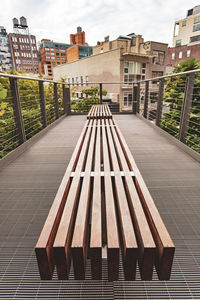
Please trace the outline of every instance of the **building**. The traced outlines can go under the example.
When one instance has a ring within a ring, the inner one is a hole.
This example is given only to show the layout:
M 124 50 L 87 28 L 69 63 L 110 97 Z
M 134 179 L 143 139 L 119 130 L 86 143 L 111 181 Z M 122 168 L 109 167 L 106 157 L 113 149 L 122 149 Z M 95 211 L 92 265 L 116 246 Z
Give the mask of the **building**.
M 86 45 L 74 45 L 66 50 L 66 52 L 67 62 L 71 62 L 76 60 L 90 56 L 93 54 L 93 47 Z
M 12 57 L 13 65 L 13 69 L 17 71 L 23 71 L 29 73 L 38 73 L 39 71 L 39 60 L 36 41 L 36 36 L 32 35 L 29 34 L 29 30 L 27 24 L 26 18 L 22 17 L 20 19 L 20 24 L 16 18 L 13 19 L 13 23 L 14 33 L 11 33 L 8 35 L 11 53 Z
M 131 34 L 127 36 L 119 36 L 115 41 L 109 41 L 106 36 L 106 41 L 97 44 L 93 49 L 93 55 L 80 60 L 61 65 L 54 68 L 54 79 L 57 80 L 65 76 L 70 84 L 78 84 L 83 85 L 83 82 L 125 82 L 121 85 L 113 84 L 102 85 L 108 91 L 107 98 L 120 104 L 120 110 L 128 110 L 132 105 L 132 82 L 147 78 L 164 75 L 167 49 L 167 44 L 152 42 L 144 42 L 141 35 Z M 152 84 L 152 93 L 158 92 L 157 84 Z
M 6 72 L 7 71 L 12 70 L 12 61 L 10 49 L 8 38 L 8 36 L 6 30 L 3 26 L 0 26 L 0 71 Z
M 175 47 L 185 45 L 192 45 L 200 43 L 200 5 L 198 5 L 193 8 L 188 10 L 187 13 L 186 18 L 176 21 L 174 25 L 173 42 L 172 46 Z
M 168 48 L 166 65 L 167 65 L 168 71 L 171 66 L 172 70 L 175 66 L 177 66 L 179 62 L 183 60 L 187 60 L 191 58 L 196 58 L 198 62 L 199 61 L 200 61 L 200 44 L 195 44 L 197 45 L 193 45 L 189 46 L 187 45 Z
M 52 41 L 48 39 L 42 39 L 40 43 L 39 49 L 40 61 L 40 73 L 42 73 L 49 77 L 53 77 L 53 67 L 67 62 L 66 54 L 66 50 L 72 45 L 68 44 L 62 43 L 57 43 Z
M 173 41 L 173 46 L 168 49 L 166 65 L 166 72 L 171 72 L 175 66 L 177 66 L 179 62 L 183 60 L 187 60 L 191 58 L 196 58 L 199 62 L 200 58 L 200 5 L 188 10 L 185 18 L 175 22 L 174 26 Z
M 77 33 L 75 34 L 70 34 L 70 44 L 77 45 L 85 45 L 85 32 L 81 30 L 83 29 L 79 26 L 78 28 L 77 26 Z

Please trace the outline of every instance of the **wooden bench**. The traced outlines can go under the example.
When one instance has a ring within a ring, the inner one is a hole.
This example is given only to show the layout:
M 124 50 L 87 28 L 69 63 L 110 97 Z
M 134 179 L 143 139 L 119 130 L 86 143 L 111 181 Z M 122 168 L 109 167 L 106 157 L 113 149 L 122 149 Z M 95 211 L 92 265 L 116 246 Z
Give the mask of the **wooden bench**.
M 153 275 L 153 266 L 155 265 L 159 280 L 168 280 L 170 276 L 175 247 L 147 188 L 121 132 L 115 121 L 106 115 L 99 118 L 99 114 L 94 113 L 94 107 L 91 108 L 90 115 L 82 132 L 46 220 L 35 249 L 40 273 L 41 279 L 52 279 L 54 266 L 56 266 L 58 279 L 68 279 L 72 258 L 75 279 L 85 280 L 86 266 L 88 255 L 91 260 L 91 269 L 92 279 L 102 279 L 102 256 L 105 251 L 108 265 L 108 281 L 118 280 L 120 255 L 122 258 L 125 280 L 134 280 L 136 275 L 136 264 L 138 263 L 140 274 L 142 280 L 151 280 Z M 98 112 L 103 111 L 103 106 L 98 106 Z
M 93 105 L 90 110 L 88 114 L 87 119 L 112 119 L 112 115 L 109 107 L 107 104 L 103 104 L 101 105 Z

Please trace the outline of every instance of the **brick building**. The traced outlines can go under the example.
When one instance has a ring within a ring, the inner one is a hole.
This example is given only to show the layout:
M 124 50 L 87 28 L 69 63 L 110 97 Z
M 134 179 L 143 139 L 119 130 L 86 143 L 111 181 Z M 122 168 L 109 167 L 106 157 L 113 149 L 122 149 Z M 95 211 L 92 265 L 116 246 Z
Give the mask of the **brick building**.
M 166 65 L 169 67 L 173 67 L 177 66 L 179 62 L 183 60 L 187 60 L 191 58 L 196 58 L 198 62 L 199 60 L 200 62 L 200 44 L 195 44 L 197 45 L 190 46 L 186 45 L 177 47 L 168 48 L 167 58 Z
M 77 45 L 85 45 L 85 32 L 81 30 L 83 29 L 79 26 L 78 28 L 77 26 L 77 33 L 75 34 L 70 34 L 70 44 Z
M 39 49 L 40 61 L 40 72 L 44 74 L 49 77 L 53 77 L 53 67 L 67 62 L 66 54 L 66 50 L 72 45 L 68 44 L 62 43 L 57 43 L 52 41 L 48 39 L 43 39 L 40 43 Z
M 66 50 L 67 62 L 71 62 L 79 59 L 87 57 L 92 55 L 93 51 L 93 48 L 91 46 L 83 45 L 74 45 Z
M 26 18 L 22 17 L 20 19 L 20 24 L 16 18 L 13 19 L 13 23 L 14 33 L 10 33 L 8 36 L 13 65 L 13 69 L 17 71 L 22 71 L 30 73 L 38 73 L 39 71 L 39 60 L 36 41 L 36 37 L 34 35 L 30 35 L 29 32 L 26 20 Z

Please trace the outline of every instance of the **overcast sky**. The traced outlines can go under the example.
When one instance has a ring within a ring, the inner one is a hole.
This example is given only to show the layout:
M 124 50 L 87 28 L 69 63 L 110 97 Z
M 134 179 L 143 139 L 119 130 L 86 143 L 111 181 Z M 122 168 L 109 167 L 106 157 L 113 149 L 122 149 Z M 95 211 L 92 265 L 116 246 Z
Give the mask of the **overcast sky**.
M 146 41 L 150 40 L 163 42 L 171 44 L 172 40 L 174 21 L 185 17 L 188 9 L 200 4 L 200 1 L 189 0 L 1 0 L 0 19 L 0 26 L 5 26 L 8 32 L 13 32 L 12 23 L 12 18 L 15 17 L 19 18 L 23 16 L 27 17 L 30 33 L 36 35 L 37 41 L 46 38 L 59 42 L 69 43 L 69 37 L 70 33 L 76 33 L 76 27 L 80 25 L 86 33 L 86 41 L 91 45 L 95 45 L 97 41 L 102 41 L 106 35 L 109 35 L 111 40 L 116 38 L 120 35 L 125 35 L 131 33 L 141 34 Z

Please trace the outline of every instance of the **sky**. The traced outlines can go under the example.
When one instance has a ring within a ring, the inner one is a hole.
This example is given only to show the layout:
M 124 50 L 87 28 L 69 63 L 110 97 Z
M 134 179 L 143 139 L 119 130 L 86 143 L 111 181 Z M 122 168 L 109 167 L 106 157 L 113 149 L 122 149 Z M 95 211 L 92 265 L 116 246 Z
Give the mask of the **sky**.
M 1 0 L 0 19 L 0 26 L 5 26 L 8 32 L 13 32 L 12 20 L 14 17 L 19 18 L 23 16 L 27 18 L 30 33 L 36 36 L 38 42 L 44 38 L 50 39 L 57 42 L 69 43 L 69 37 L 70 33 L 76 33 L 77 26 L 81 26 L 86 35 L 86 42 L 91 46 L 96 45 L 97 41 L 103 41 L 105 36 L 109 35 L 111 40 L 115 39 L 120 35 L 126 35 L 130 33 L 141 34 L 145 41 L 155 41 L 167 43 L 171 46 L 173 33 L 174 22 L 179 19 L 184 18 L 188 9 L 192 8 L 197 5 L 200 5 L 200 1 L 192 0 L 106 0 Z

